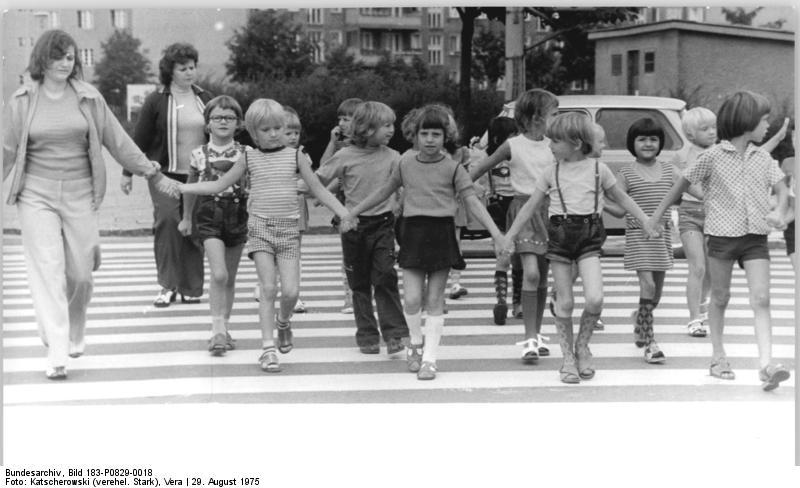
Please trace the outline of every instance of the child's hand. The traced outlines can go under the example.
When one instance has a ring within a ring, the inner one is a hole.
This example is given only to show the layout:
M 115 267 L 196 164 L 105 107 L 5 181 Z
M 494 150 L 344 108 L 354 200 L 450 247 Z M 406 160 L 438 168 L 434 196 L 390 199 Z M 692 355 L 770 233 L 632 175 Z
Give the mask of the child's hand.
M 183 220 L 183 219 L 179 222 L 178 227 L 178 231 L 185 237 L 191 236 L 192 228 L 191 220 Z
M 179 199 L 182 192 L 181 188 L 183 185 L 177 181 L 167 177 L 162 177 L 156 184 L 156 189 L 172 198 Z
M 660 236 L 661 230 L 661 225 L 655 221 L 651 216 L 643 224 L 642 222 L 642 227 L 644 231 L 648 238 L 656 238 Z
M 331 141 L 336 141 L 340 140 L 341 134 L 341 129 L 337 124 L 331 131 Z
M 356 228 L 357 226 L 357 217 L 349 213 L 342 218 L 339 225 L 340 233 L 345 233 Z
M 785 230 L 787 226 L 781 213 L 776 208 L 768 213 L 765 217 L 767 224 L 779 230 Z

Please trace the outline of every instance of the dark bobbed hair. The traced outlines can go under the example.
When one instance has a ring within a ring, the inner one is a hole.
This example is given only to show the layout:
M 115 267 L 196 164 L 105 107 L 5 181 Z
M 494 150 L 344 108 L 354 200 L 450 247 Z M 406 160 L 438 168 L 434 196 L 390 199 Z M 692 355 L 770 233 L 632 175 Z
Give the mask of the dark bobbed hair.
M 30 56 L 28 68 L 31 79 L 40 82 L 44 79 L 44 73 L 51 63 L 64 57 L 67 53 L 69 47 L 74 48 L 75 60 L 73 70 L 69 77 L 71 79 L 83 79 L 82 63 L 78 54 L 78 48 L 74 39 L 68 34 L 62 30 L 54 29 L 43 32 L 35 44 Z
M 727 98 L 721 106 L 717 116 L 717 123 L 718 135 L 721 140 L 729 140 L 755 129 L 763 116 L 769 114 L 771 110 L 771 104 L 765 96 L 751 91 L 739 91 Z
M 244 129 L 243 111 L 240 105 L 233 97 L 226 95 L 220 95 L 210 100 L 206 105 L 203 114 L 206 126 L 210 123 L 210 119 L 211 113 L 214 109 L 218 108 L 223 110 L 226 109 L 232 110 L 238 118 L 237 124 L 235 132 L 237 133 Z
M 174 43 L 165 48 L 163 55 L 159 62 L 159 78 L 161 83 L 165 86 L 169 86 L 172 81 L 172 74 L 176 64 L 183 64 L 193 60 L 196 65 L 199 58 L 198 52 L 193 46 L 187 43 Z
M 491 120 L 488 127 L 488 135 L 487 154 L 489 155 L 493 154 L 502 143 L 511 136 L 517 133 L 518 129 L 516 121 L 512 118 L 503 116 L 499 116 L 492 119 Z
M 627 148 L 632 155 L 636 157 L 634 142 L 637 137 L 642 136 L 657 136 L 659 139 L 659 149 L 656 155 L 659 155 L 665 144 L 665 134 L 662 126 L 653 119 L 648 117 L 647 117 L 636 120 L 629 128 L 627 134 Z

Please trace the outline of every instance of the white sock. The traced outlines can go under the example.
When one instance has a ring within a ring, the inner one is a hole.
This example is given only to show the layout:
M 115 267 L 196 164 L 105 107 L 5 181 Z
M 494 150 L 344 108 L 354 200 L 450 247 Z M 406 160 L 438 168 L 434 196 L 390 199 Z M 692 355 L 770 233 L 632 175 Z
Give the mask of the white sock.
M 444 317 L 441 315 L 437 316 L 428 316 L 426 320 L 425 331 L 425 343 L 422 360 L 424 361 L 436 363 L 438 348 L 443 331 L 444 321 Z
M 423 335 L 421 327 L 421 311 L 416 312 L 418 313 L 413 314 L 409 314 L 404 312 L 404 316 L 408 326 L 410 339 L 411 344 L 417 345 L 422 344 L 423 340 Z

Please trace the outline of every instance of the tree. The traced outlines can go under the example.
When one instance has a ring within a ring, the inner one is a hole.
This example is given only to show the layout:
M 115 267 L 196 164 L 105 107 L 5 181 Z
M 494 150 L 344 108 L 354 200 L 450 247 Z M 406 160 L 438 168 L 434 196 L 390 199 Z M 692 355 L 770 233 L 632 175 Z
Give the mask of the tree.
M 233 37 L 225 43 L 231 52 L 231 56 L 226 65 L 227 72 L 236 82 L 260 82 L 267 79 L 285 79 L 304 75 L 313 71 L 313 44 L 305 37 L 301 35 L 302 28 L 293 22 L 288 12 L 279 13 L 273 9 L 251 11 L 245 27 L 235 30 Z
M 731 9 L 723 7 L 722 11 L 727 21 L 732 24 L 749 26 L 752 25 L 753 20 L 758 13 L 764 7 L 758 7 L 750 11 L 746 11 L 743 7 L 738 7 Z
M 502 37 L 490 29 L 483 28 L 474 36 L 472 52 L 472 79 L 480 81 L 488 81 L 490 85 L 496 84 L 498 80 L 504 76 L 505 70 L 505 43 Z
M 150 68 L 150 62 L 139 50 L 141 43 L 138 39 L 134 38 L 128 30 L 116 30 L 105 43 L 101 43 L 102 57 L 95 67 L 95 81 L 101 94 L 110 106 L 115 108 L 119 111 L 125 107 L 126 99 L 126 84 L 147 83 L 152 75 Z

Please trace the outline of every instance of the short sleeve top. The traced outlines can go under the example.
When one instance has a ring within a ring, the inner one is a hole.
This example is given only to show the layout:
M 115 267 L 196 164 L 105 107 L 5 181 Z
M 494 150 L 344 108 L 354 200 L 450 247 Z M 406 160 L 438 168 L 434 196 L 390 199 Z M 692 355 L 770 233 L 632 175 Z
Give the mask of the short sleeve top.
M 432 162 L 423 162 L 417 159 L 417 151 L 408 151 L 401 158 L 397 171 L 393 172 L 390 179 L 394 184 L 404 186 L 404 197 L 403 216 L 423 215 L 437 217 L 455 216 L 458 206 L 456 197 L 463 199 L 475 194 L 472 181 L 466 169 L 447 155 L 442 154 L 442 159 Z

